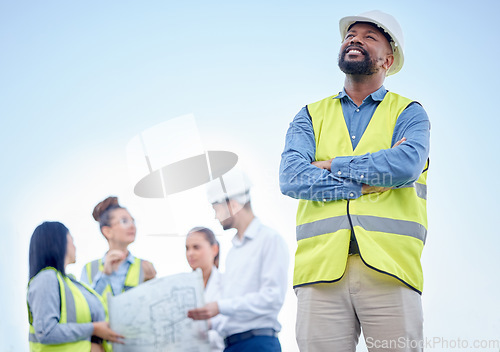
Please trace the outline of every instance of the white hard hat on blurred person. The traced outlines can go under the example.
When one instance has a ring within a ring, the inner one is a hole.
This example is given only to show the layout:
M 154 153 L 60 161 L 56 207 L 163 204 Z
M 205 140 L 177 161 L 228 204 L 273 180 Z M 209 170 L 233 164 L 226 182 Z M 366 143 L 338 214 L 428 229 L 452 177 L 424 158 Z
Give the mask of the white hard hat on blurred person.
M 243 205 L 250 201 L 250 189 L 252 185 L 247 175 L 241 170 L 235 167 L 222 176 L 208 183 L 206 187 L 207 196 L 208 200 L 211 204 L 222 203 L 232 199 Z
M 386 13 L 376 10 L 360 13 L 358 16 L 348 16 L 339 20 L 339 27 L 342 40 L 344 39 L 350 27 L 357 22 L 366 22 L 374 24 L 389 35 L 392 40 L 390 44 L 392 48 L 394 57 L 394 63 L 389 69 L 386 74 L 388 76 L 396 73 L 400 71 L 404 62 L 404 38 L 402 30 L 396 19 L 392 16 Z

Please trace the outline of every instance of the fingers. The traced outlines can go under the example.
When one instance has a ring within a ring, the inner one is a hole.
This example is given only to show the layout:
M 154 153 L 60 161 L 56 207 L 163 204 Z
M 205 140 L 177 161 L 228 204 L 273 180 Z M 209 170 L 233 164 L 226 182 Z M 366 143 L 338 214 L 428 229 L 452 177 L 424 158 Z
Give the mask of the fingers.
M 362 190 L 362 194 L 381 193 L 389 190 L 393 188 L 391 187 L 385 187 L 371 186 L 364 184 L 363 183 Z
M 113 261 L 117 261 L 125 259 L 127 254 L 126 252 L 121 250 L 114 249 L 109 251 L 108 252 L 106 255 L 106 260 Z
M 117 333 L 110 329 L 109 328 L 109 333 L 108 338 L 105 339 L 108 340 L 108 341 L 116 343 L 124 344 L 124 341 L 123 341 L 125 337 Z
M 317 161 L 311 162 L 312 165 L 322 169 L 330 170 L 332 161 L 333 161 L 333 158 L 329 160 Z
M 202 308 L 195 309 L 188 311 L 188 317 L 194 320 L 205 320 L 210 318 L 210 316 L 206 308 L 204 307 Z
M 194 309 L 188 311 L 188 317 L 194 320 L 206 320 L 211 318 L 218 314 L 219 314 L 219 310 L 217 302 L 214 301 L 207 304 L 203 307 Z
M 201 311 L 204 308 L 201 308 L 197 309 L 189 310 L 187 316 L 192 319 L 195 320 L 199 320 L 203 319 L 200 317 L 203 315 Z
M 120 263 L 125 259 L 127 254 L 125 251 L 119 250 L 113 249 L 115 250 L 111 250 L 106 254 L 104 266 L 104 270 L 105 274 L 110 275 L 113 271 L 117 270 Z
M 399 146 L 401 144 L 407 140 L 404 136 L 403 138 L 395 143 L 392 148 Z
M 94 322 L 93 324 L 94 328 L 93 335 L 97 336 L 103 339 L 107 340 L 111 342 L 119 343 L 124 344 L 123 339 L 125 339 L 125 337 L 124 336 L 119 334 L 111 329 L 108 322 L 102 321 L 100 322 Z

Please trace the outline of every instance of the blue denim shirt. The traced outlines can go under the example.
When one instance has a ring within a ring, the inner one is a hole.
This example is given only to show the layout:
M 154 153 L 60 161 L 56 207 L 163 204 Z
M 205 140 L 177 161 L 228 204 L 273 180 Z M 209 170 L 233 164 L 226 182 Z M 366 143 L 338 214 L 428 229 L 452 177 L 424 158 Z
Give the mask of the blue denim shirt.
M 358 198 L 361 194 L 362 184 L 385 187 L 400 187 L 416 181 L 424 168 L 429 153 L 430 123 L 427 114 L 419 103 L 411 103 L 398 117 L 393 134 L 392 145 L 404 137 L 408 139 L 397 147 L 357 156 L 335 157 L 331 165 L 331 171 L 319 168 L 311 164 L 315 160 L 316 144 L 312 122 L 306 108 L 302 108 L 291 123 L 287 132 L 285 145 L 280 166 L 280 186 L 282 193 L 294 198 L 321 201 Z M 378 105 L 384 98 L 387 91 L 382 85 L 378 90 L 367 96 L 359 107 L 353 101 L 344 90 L 334 99 L 340 99 L 347 128 L 351 137 L 353 149 L 355 149 L 368 125 Z

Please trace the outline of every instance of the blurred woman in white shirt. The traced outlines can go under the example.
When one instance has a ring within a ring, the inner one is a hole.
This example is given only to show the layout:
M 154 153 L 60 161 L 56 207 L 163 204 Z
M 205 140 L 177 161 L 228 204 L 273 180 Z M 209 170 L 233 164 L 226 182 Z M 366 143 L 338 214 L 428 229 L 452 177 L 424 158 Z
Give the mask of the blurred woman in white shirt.
M 195 227 L 189 231 L 186 237 L 186 257 L 190 266 L 194 270 L 198 268 L 202 270 L 205 289 L 205 302 L 217 301 L 220 297 L 221 287 L 221 274 L 218 270 L 219 258 L 219 244 L 215 237 L 213 231 L 205 227 Z M 224 342 L 221 336 L 214 330 L 209 330 L 209 339 L 212 352 L 219 352 L 224 350 Z

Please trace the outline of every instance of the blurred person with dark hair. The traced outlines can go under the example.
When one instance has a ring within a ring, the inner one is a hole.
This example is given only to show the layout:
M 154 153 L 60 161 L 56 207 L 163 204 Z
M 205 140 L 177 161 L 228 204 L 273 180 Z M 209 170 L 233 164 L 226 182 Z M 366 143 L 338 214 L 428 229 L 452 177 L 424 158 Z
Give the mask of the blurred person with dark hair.
M 205 290 L 205 301 L 208 302 L 214 301 L 220 298 L 221 290 L 221 274 L 218 269 L 219 255 L 220 251 L 218 242 L 212 230 L 205 227 L 195 227 L 189 231 L 186 237 L 186 257 L 190 266 L 193 270 L 200 268 L 202 271 Z M 217 331 L 213 330 L 209 330 L 208 335 L 212 352 L 216 352 L 223 351 L 224 347 L 224 341 Z M 216 319 L 217 317 L 212 318 Z
M 86 264 L 82 271 L 81 280 L 91 285 L 100 294 L 106 299 L 108 294 L 117 295 L 146 281 L 152 279 L 156 276 L 156 272 L 151 262 L 134 257 L 128 249 L 129 245 L 134 242 L 136 235 L 136 230 L 135 221 L 127 209 L 119 205 L 117 197 L 109 197 L 96 205 L 92 214 L 94 219 L 99 223 L 101 232 L 108 242 L 110 248 L 103 258 L 95 260 Z
M 61 222 L 44 222 L 36 228 L 31 238 L 29 252 L 29 278 L 27 299 L 29 322 L 29 335 L 30 351 L 57 351 L 94 352 L 107 350 L 109 345 L 102 339 L 120 343 L 123 337 L 111 330 L 106 319 L 105 303 L 100 295 L 88 286 L 75 280 L 72 276 L 66 274 L 66 266 L 75 262 L 76 252 L 72 237 L 66 227 Z

